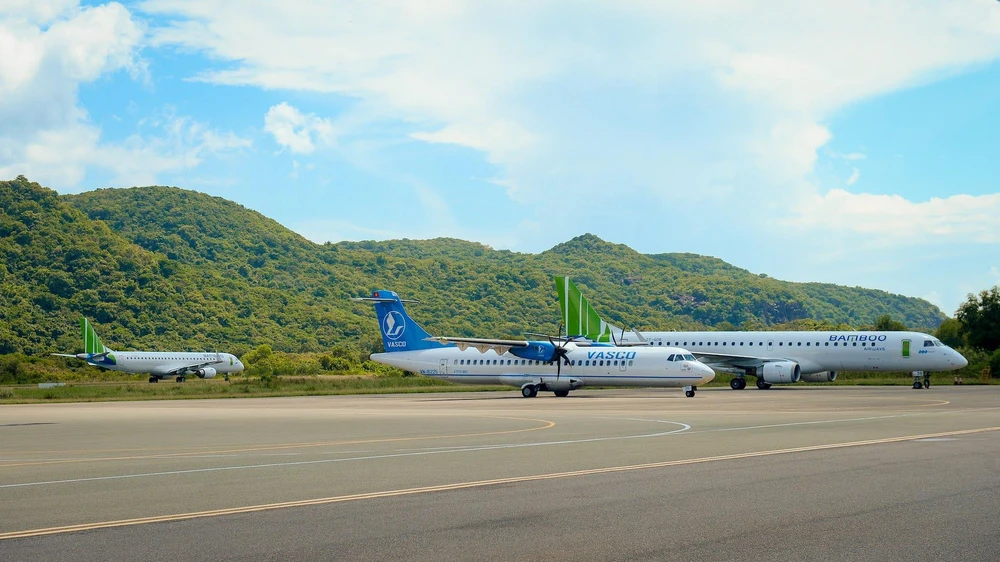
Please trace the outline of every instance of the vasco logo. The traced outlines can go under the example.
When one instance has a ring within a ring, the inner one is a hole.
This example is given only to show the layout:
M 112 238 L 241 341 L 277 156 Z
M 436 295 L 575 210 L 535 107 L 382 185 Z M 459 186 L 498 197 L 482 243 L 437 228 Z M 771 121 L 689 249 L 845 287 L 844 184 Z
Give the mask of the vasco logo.
M 405 321 L 402 315 L 397 311 L 390 311 L 384 318 L 382 324 L 382 329 L 385 336 L 391 340 L 395 340 L 401 337 L 405 329 Z

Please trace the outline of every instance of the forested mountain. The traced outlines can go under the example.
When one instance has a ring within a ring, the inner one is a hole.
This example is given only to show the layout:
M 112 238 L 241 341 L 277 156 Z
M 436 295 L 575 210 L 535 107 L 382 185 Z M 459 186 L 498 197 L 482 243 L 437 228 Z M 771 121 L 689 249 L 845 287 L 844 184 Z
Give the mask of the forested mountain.
M 411 312 L 432 333 L 519 338 L 524 331 L 555 331 L 559 315 L 552 275 L 570 275 L 608 319 L 631 327 L 652 329 L 768 326 L 805 319 L 861 327 L 886 313 L 912 327 L 934 328 L 946 317 L 927 301 L 872 290 L 831 285 L 787 283 L 739 269 L 715 258 L 686 254 L 647 255 L 583 234 L 538 255 L 494 250 L 481 244 L 450 239 L 314 244 L 258 213 L 226 200 L 170 187 L 109 189 L 63 196 L 22 178 L 0 182 L 0 353 L 78 350 L 77 317 L 91 316 L 107 344 L 124 349 L 221 349 L 242 353 L 264 342 L 284 351 L 322 351 L 337 345 L 378 350 L 380 342 L 372 308 L 346 300 L 381 287 L 421 301 Z

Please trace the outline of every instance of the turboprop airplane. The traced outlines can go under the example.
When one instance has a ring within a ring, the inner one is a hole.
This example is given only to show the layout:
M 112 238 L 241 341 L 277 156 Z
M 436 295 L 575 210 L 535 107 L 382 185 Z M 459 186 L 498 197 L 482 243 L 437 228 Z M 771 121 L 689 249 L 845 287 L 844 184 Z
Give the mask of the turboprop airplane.
M 523 398 L 535 397 L 539 391 L 551 391 L 558 397 L 568 396 L 569 392 L 587 385 L 643 387 L 683 387 L 687 397 L 694 397 L 697 386 L 710 382 L 715 376 L 713 371 L 684 349 L 669 347 L 622 348 L 610 344 L 543 341 L 534 341 L 449 337 L 432 337 L 407 315 L 403 303 L 417 301 L 402 300 L 392 291 L 378 290 L 369 297 L 352 298 L 357 301 L 374 303 L 386 352 L 370 355 L 374 361 L 427 376 L 460 383 L 473 384 L 506 385 L 520 388 Z
M 612 342 L 620 346 L 681 346 L 689 350 L 700 360 L 717 371 L 736 374 L 730 384 L 733 390 L 743 390 L 746 386 L 746 377 L 755 377 L 757 388 L 768 389 L 773 384 L 787 384 L 799 382 L 833 382 L 839 370 L 862 371 L 908 371 L 914 374 L 913 389 L 930 388 L 929 372 L 961 369 L 969 363 L 963 356 L 934 337 L 923 333 L 904 331 L 871 331 L 851 332 L 843 331 L 649 332 L 627 331 L 603 321 L 569 277 L 555 276 L 555 283 L 567 332 L 596 342 Z
M 155 383 L 163 379 L 176 377 L 176 383 L 185 382 L 187 375 L 194 375 L 200 378 L 212 378 L 220 373 L 229 381 L 229 375 L 240 372 L 245 368 L 239 359 L 230 353 L 187 352 L 114 351 L 104 345 L 86 318 L 81 318 L 80 322 L 84 343 L 84 353 L 76 354 L 65 354 L 53 353 L 52 355 L 77 358 L 85 361 L 91 365 L 128 373 L 149 373 L 149 383 Z

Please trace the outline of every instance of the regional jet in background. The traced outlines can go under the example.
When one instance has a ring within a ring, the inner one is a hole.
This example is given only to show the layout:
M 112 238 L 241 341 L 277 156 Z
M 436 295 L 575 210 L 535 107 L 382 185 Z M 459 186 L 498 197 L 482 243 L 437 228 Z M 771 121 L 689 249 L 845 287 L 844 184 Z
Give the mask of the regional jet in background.
M 555 283 L 567 333 L 596 342 L 612 342 L 620 346 L 680 346 L 690 350 L 696 357 L 717 371 L 736 374 L 729 386 L 736 391 L 746 387 L 746 377 L 755 377 L 757 388 L 768 389 L 773 384 L 786 384 L 798 382 L 833 382 L 838 371 L 908 371 L 914 374 L 913 389 L 929 388 L 929 377 L 919 378 L 932 371 L 948 371 L 965 367 L 969 363 L 963 356 L 934 337 L 923 333 L 904 331 L 839 331 L 651 332 L 628 331 L 604 322 L 569 277 L 555 276 Z
M 177 382 L 184 382 L 187 375 L 194 375 L 200 378 L 210 379 L 221 373 L 228 380 L 230 374 L 242 372 L 244 366 L 239 359 L 230 353 L 187 352 L 114 351 L 104 345 L 86 318 L 81 318 L 80 322 L 84 343 L 84 353 L 76 354 L 51 354 L 56 356 L 72 357 L 83 360 L 91 365 L 128 373 L 142 373 L 150 375 L 149 382 L 155 383 L 162 379 L 176 377 Z
M 371 355 L 372 360 L 401 369 L 448 381 L 470 384 L 505 385 L 520 388 L 523 398 L 535 397 L 539 391 L 551 391 L 558 397 L 565 397 L 572 391 L 587 385 L 643 387 L 683 387 L 687 397 L 694 397 L 697 386 L 710 382 L 716 374 L 684 349 L 664 346 L 623 348 L 609 344 L 543 341 L 442 337 L 432 337 L 406 314 L 403 302 L 394 291 L 379 290 L 368 297 L 355 298 L 351 300 L 374 303 L 386 352 Z

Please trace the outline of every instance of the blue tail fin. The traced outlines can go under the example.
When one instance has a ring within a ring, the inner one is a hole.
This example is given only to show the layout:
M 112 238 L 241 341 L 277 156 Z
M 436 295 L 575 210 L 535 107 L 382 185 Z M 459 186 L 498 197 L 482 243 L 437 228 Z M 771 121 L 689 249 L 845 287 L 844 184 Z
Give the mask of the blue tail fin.
M 353 298 L 352 300 L 374 303 L 384 345 L 386 352 L 410 351 L 443 347 L 445 345 L 435 341 L 425 341 L 431 336 L 414 321 L 409 317 L 402 302 L 417 302 L 401 300 L 395 292 L 384 290 L 373 291 L 372 297 Z

